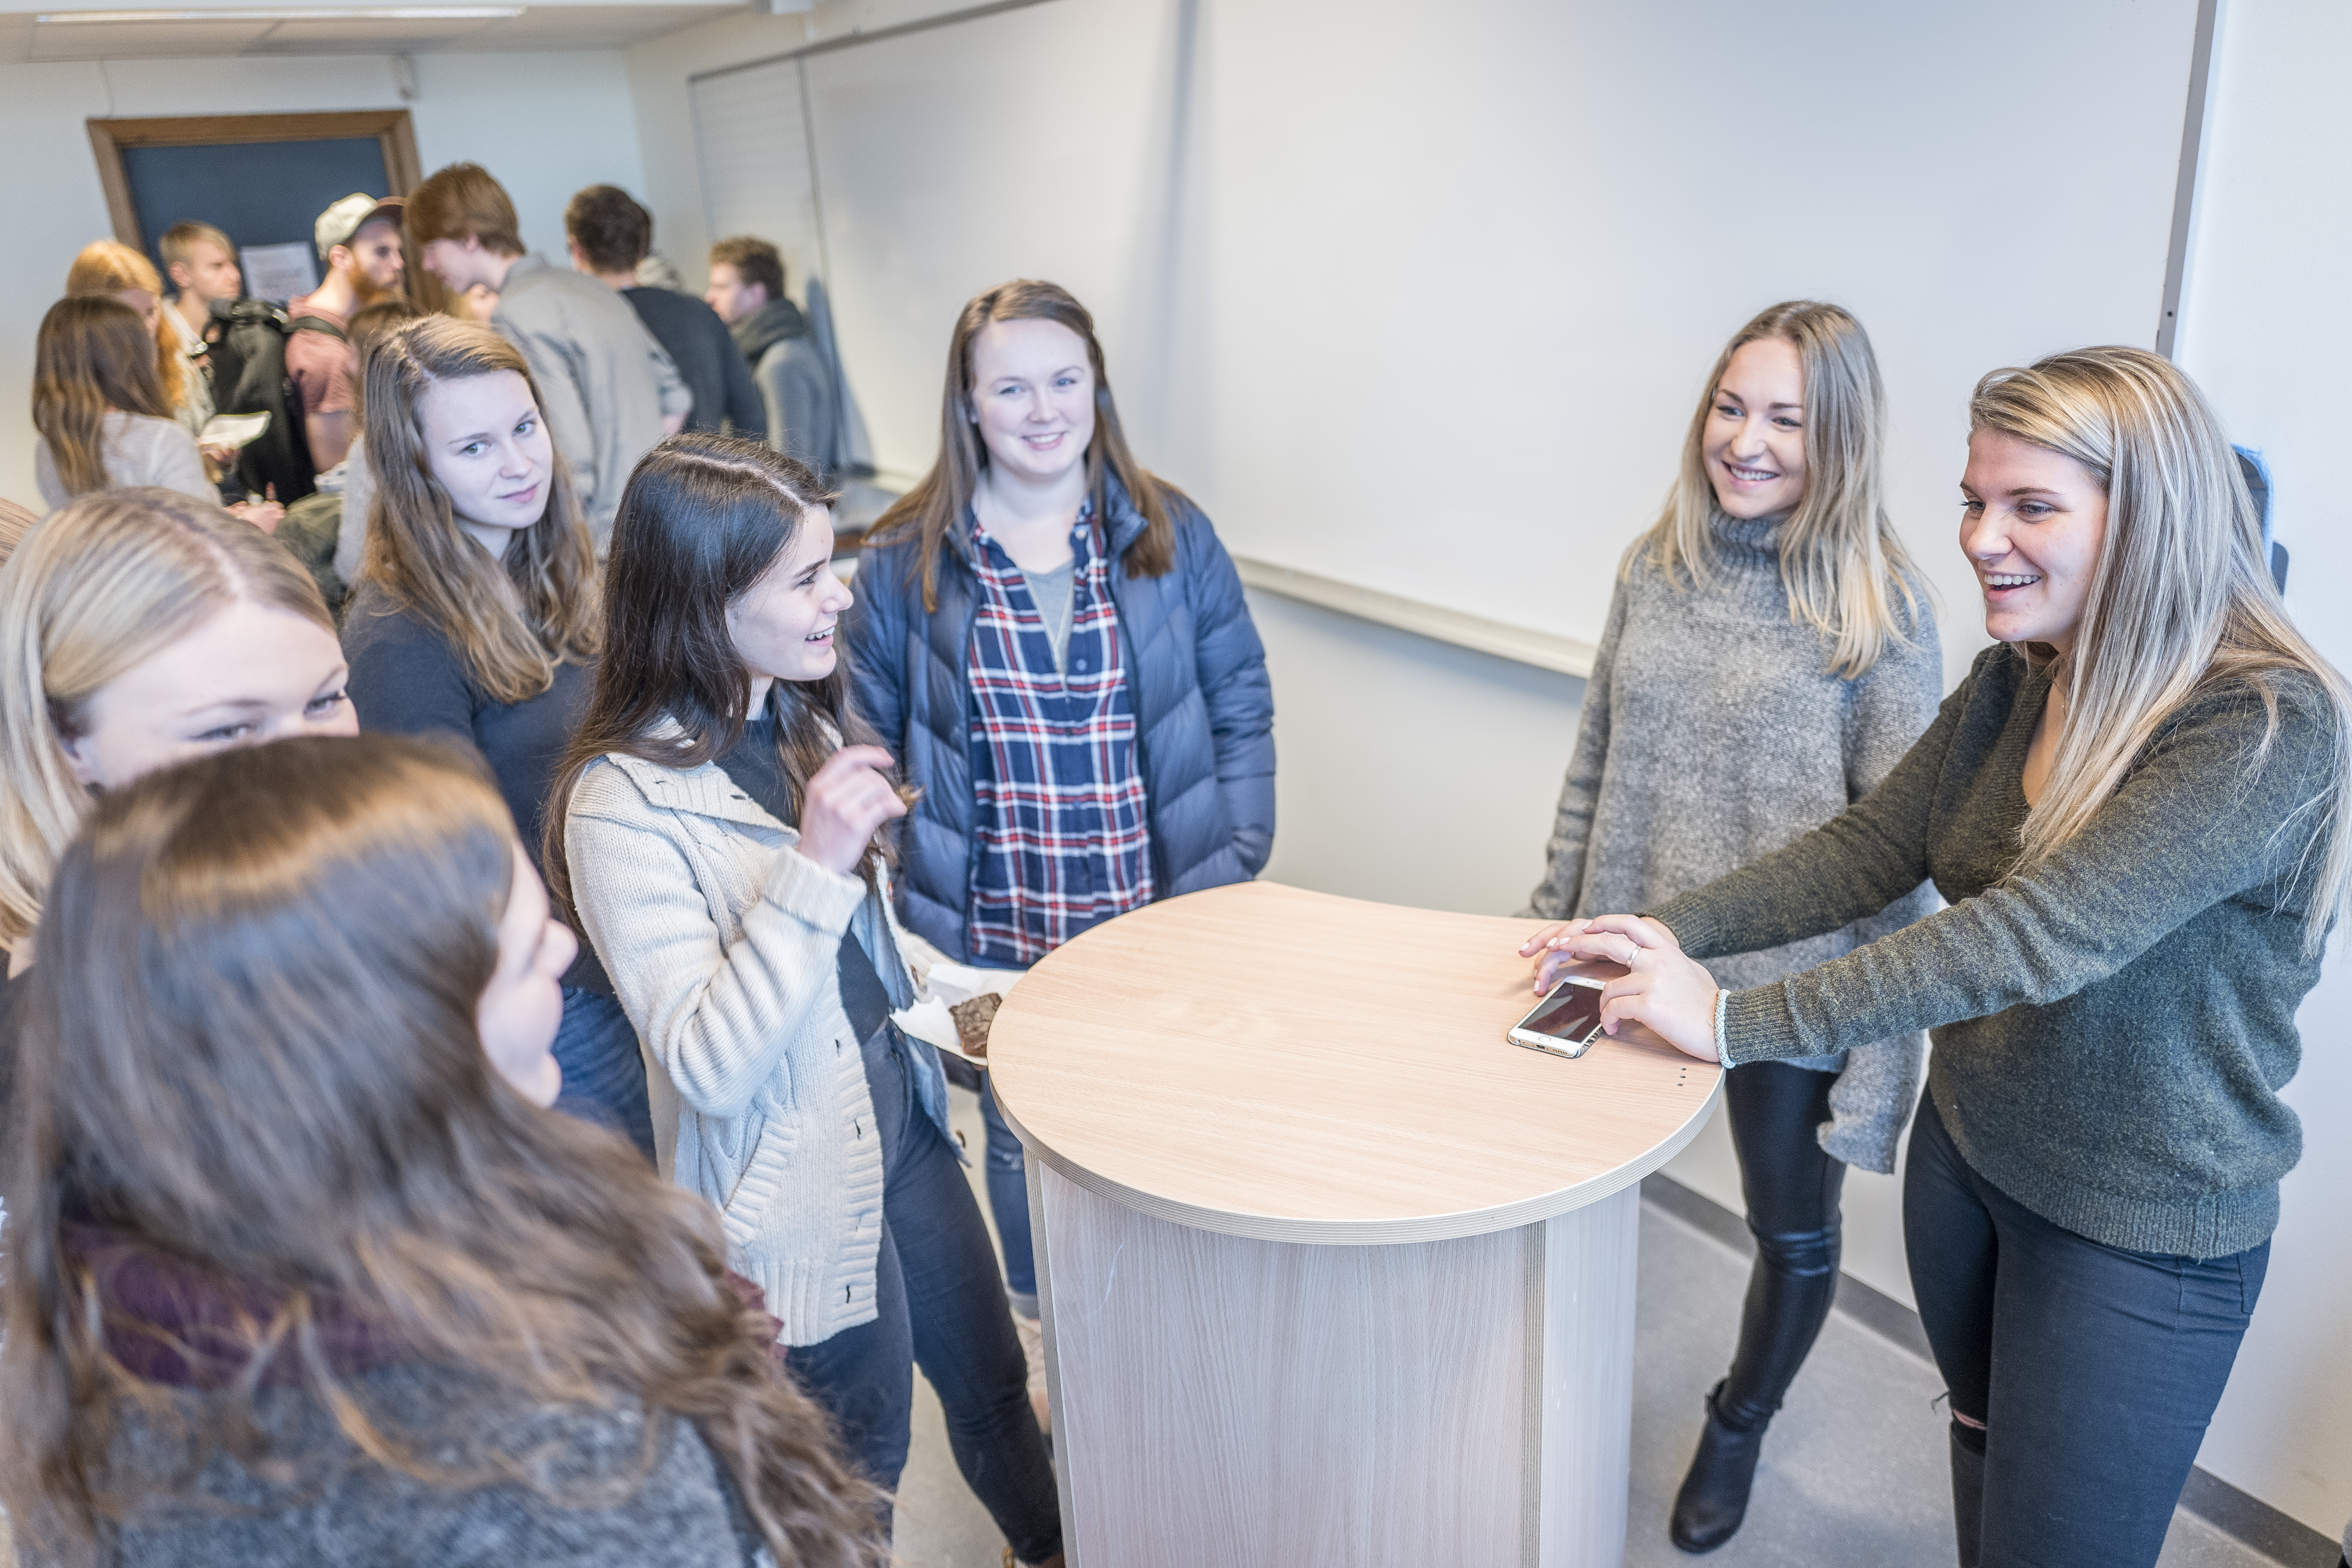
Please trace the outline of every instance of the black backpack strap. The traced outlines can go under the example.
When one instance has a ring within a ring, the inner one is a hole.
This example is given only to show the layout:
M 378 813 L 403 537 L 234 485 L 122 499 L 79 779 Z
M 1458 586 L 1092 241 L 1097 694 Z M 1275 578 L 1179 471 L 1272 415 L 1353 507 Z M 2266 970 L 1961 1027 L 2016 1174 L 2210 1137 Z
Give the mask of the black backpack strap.
M 307 331 L 323 333 L 341 342 L 348 342 L 345 331 L 321 317 L 306 314 L 290 319 L 286 329 L 289 332 Z

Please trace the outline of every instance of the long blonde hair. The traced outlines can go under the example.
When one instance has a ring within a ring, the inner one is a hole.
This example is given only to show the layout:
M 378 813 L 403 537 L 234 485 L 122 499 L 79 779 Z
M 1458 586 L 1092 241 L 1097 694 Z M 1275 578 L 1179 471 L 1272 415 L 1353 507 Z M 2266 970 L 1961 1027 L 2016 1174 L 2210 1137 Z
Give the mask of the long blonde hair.
M 2304 859 L 2322 853 L 2306 918 L 2306 951 L 2315 952 L 2352 889 L 2352 688 L 2293 624 L 2263 563 L 2259 519 L 2225 432 L 2194 383 L 2168 360 L 2138 348 L 2105 345 L 2051 355 L 2029 368 L 1996 369 L 1979 381 L 1970 402 L 1971 430 L 1995 430 L 2072 458 L 2093 475 L 2108 499 L 2106 529 L 2070 654 L 2062 658 L 2042 644 L 2022 648 L 2034 664 L 2055 663 L 2069 700 L 2048 783 L 2024 825 L 2024 858 L 2029 863 L 2078 835 L 2118 786 L 2141 752 L 2184 706 L 2227 684 L 2251 688 L 2263 702 L 2269 720 L 2255 766 L 2277 731 L 2280 674 L 2301 672 L 2315 682 L 2333 709 L 2334 754 L 2330 782 L 2280 829 L 2309 834 Z
M 533 1105 L 499 1080 L 479 1039 L 475 1009 L 499 963 L 498 926 L 519 877 L 512 817 L 481 764 L 433 742 L 377 734 L 289 740 L 205 757 L 110 791 L 58 866 L 51 916 L 67 933 L 31 972 L 6 1170 L 10 1249 L 0 1371 L 0 1485 L 19 1527 L 61 1556 L 102 1556 L 111 1524 L 147 1510 L 209 1517 L 197 1500 L 207 1460 L 238 1464 L 279 1497 L 376 1468 L 444 1489 L 520 1482 L 563 1505 L 607 1507 L 651 1469 L 678 1423 L 692 1425 L 778 1563 L 850 1568 L 882 1557 L 871 1489 L 832 1450 L 825 1419 L 770 1352 L 762 1314 L 730 1288 L 720 1215 L 656 1173 L 615 1135 Z M 548 1480 L 551 1430 L 516 1413 L 608 1409 L 641 1407 L 638 1436 L 588 1478 Z M 267 1418 L 261 1389 L 285 1384 L 343 1441 L 294 1449 L 311 1424 Z M 358 1374 L 393 1363 L 436 1369 L 428 1398 L 382 1395 Z M 126 1249 L 163 1271 L 167 1291 L 113 1292 L 111 1258 Z M 100 1227 L 100 1249 L 78 1244 L 77 1220 Z
M 1835 305 L 1808 300 L 1778 303 L 1757 315 L 1732 337 L 1710 372 L 1686 436 L 1679 472 L 1661 515 L 1627 562 L 1643 553 L 1669 584 L 1708 587 L 1715 561 L 1712 521 L 1719 508 L 1703 456 L 1705 436 L 1722 378 L 1738 349 L 1754 342 L 1778 338 L 1796 349 L 1802 370 L 1806 484 L 1802 498 L 1781 527 L 1778 558 L 1791 621 L 1813 626 L 1831 645 L 1827 667 L 1841 679 L 1854 679 L 1869 669 L 1890 642 L 1904 643 L 1925 588 L 1884 507 L 1882 468 L 1885 394 L 1868 336 L 1853 315 Z
M 75 502 L 34 529 L 0 568 L 0 948 L 14 949 L 36 926 L 57 858 L 80 826 L 89 808 L 90 794 L 73 773 L 62 742 L 80 733 L 92 699 L 113 679 L 239 600 L 292 611 L 333 632 L 333 624 L 312 577 L 282 544 L 216 506 L 163 489 L 133 488 L 103 492 Z
M 155 298 L 159 310 L 152 335 L 157 375 L 169 416 L 187 401 L 184 366 L 175 331 L 162 313 L 165 294 L 163 280 L 146 256 L 134 247 L 115 240 L 101 239 L 86 246 L 69 267 L 65 291 L 68 297 L 110 296 L 134 289 L 144 290 Z
M 376 481 L 360 577 L 378 584 L 395 604 L 424 615 L 459 652 L 474 679 L 499 703 L 520 703 L 550 689 L 558 662 L 588 663 L 600 652 L 602 623 L 593 550 L 564 454 L 549 433 L 551 461 L 545 508 L 539 521 L 514 534 L 502 560 L 495 561 L 460 529 L 446 492 L 432 474 L 422 424 L 422 396 L 434 384 L 509 370 L 521 376 L 542 416 L 546 405 L 526 361 L 513 345 L 487 326 L 429 316 L 379 339 L 368 352 L 362 406 L 366 457 Z

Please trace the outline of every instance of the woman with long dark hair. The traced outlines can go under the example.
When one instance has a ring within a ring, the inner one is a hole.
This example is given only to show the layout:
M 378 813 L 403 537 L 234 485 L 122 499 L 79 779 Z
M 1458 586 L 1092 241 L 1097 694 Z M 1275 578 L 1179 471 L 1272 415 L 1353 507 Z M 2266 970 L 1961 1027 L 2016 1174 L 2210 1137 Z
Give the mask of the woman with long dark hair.
M 380 482 L 372 498 L 362 572 L 345 609 L 342 641 L 351 660 L 351 691 L 365 730 L 451 736 L 476 749 L 491 765 L 526 844 L 538 850 L 553 776 L 587 706 L 602 637 L 596 564 L 571 476 L 542 418 L 537 385 L 521 353 L 489 328 L 436 317 L 416 321 L 388 335 L 367 356 L 363 444 Z M 567 1109 L 603 1112 L 653 1158 L 644 1068 L 636 1039 L 592 952 L 583 951 L 567 980 L 565 1016 L 556 1051 L 565 1071 Z
M 845 619 L 859 704 L 923 793 L 904 835 L 900 911 L 910 930 L 952 960 L 990 968 L 1023 970 L 1088 927 L 1158 899 L 1251 879 L 1271 855 L 1275 820 L 1273 703 L 1264 653 L 1234 568 L 1201 509 L 1136 460 L 1126 439 L 1091 315 L 1060 286 L 1021 279 L 970 300 L 951 331 L 942 397 L 940 452 L 929 474 L 875 525 L 859 564 L 859 605 Z M 1005 1247 L 1007 1280 L 1031 1356 L 1033 1394 L 1043 1408 L 1042 1348 L 1022 1150 L 982 1083 L 991 1206 Z
M 749 439 L 698 433 L 664 440 L 637 467 L 622 499 L 606 569 L 604 653 L 590 706 L 557 784 L 545 858 L 561 895 L 597 949 L 648 1054 L 661 1169 L 721 1208 L 734 1268 L 762 1289 L 796 1373 L 835 1416 L 871 1480 L 894 1488 L 908 1451 L 914 1362 L 939 1392 L 959 1467 L 1024 1563 L 1060 1562 L 1060 1517 L 1051 1462 L 1025 1394 L 1024 1365 L 981 1219 L 947 1129 L 945 1086 L 934 1052 L 908 1041 L 889 1017 L 918 998 L 889 899 L 890 866 L 879 829 L 906 810 L 883 752 L 855 712 L 835 637 L 852 595 L 831 570 L 831 499 L 805 467 Z
M 694 1567 L 772 1561 L 849 1568 L 878 1559 L 869 1493 L 833 1456 L 823 1419 L 772 1359 L 766 1320 L 727 1284 L 719 1218 L 660 1180 L 609 1133 L 545 1111 L 558 1075 L 550 1055 L 572 939 L 549 910 L 498 790 L 456 752 L 422 742 L 378 737 L 293 740 L 198 760 L 108 792 L 57 868 L 23 1021 L 16 1125 L 5 1181 L 10 1224 L 0 1385 L 0 1488 L 27 1565 L 98 1561 L 137 1568 L 481 1562 Z

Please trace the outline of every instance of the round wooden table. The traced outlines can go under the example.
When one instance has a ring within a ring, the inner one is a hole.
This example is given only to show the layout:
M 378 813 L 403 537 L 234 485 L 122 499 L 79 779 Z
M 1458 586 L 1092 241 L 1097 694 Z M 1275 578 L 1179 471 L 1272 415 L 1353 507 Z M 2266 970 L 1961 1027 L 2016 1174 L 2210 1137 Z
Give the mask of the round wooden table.
M 1602 1039 L 1573 1061 L 1508 1045 L 1504 1033 L 1534 1002 L 1519 946 L 1534 922 L 1396 908 L 1256 882 L 1160 901 L 1085 933 L 1032 968 L 994 1018 L 989 1056 L 998 1102 L 1025 1146 L 1069 1563 L 1075 1567 L 1618 1565 L 1624 1543 L 1639 1181 L 1689 1142 L 1711 1111 L 1722 1073 L 1651 1037 Z

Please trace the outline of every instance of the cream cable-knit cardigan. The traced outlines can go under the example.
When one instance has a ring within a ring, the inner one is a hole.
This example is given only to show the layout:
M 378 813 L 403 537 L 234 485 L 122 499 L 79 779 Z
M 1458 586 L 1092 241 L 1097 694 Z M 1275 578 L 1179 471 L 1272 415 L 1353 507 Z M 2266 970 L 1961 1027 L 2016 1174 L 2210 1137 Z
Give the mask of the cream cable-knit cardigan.
M 859 1045 L 840 1000 L 835 965 L 841 939 L 853 925 L 897 1009 L 918 998 L 886 892 L 822 868 L 797 851 L 797 833 L 751 801 L 715 763 L 682 770 L 610 753 L 586 770 L 571 796 L 564 840 L 575 907 L 645 1049 L 660 1169 L 720 1207 L 734 1269 L 761 1285 L 790 1345 L 815 1344 L 876 1316 L 876 1269 L 883 1215 L 884 1165 Z M 929 1052 L 918 1052 L 917 1071 L 939 1072 Z M 928 1107 L 944 1102 L 944 1089 L 921 1097 Z

